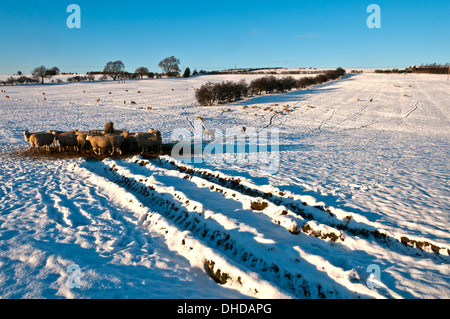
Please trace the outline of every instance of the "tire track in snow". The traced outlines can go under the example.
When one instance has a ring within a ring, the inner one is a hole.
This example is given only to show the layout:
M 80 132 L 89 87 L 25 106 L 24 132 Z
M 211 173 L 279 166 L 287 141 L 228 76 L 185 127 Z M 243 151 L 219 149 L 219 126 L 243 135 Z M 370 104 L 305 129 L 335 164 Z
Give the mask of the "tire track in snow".
M 402 118 L 405 119 L 411 115 L 413 113 L 419 108 L 419 103 L 421 102 L 417 102 L 413 108 Z
M 331 265 L 333 278 L 325 271 L 318 270 L 317 266 L 301 259 L 295 247 L 291 248 L 276 244 L 264 234 L 254 232 L 253 225 L 245 225 L 230 218 L 223 213 L 217 213 L 200 207 L 201 203 L 196 202 L 171 186 L 164 186 L 154 179 L 152 173 L 147 176 L 141 175 L 141 163 L 124 163 L 120 161 L 105 161 L 101 163 L 85 166 L 92 172 L 106 178 L 137 198 L 146 206 L 176 225 L 182 233 L 188 231 L 189 235 L 212 249 L 219 254 L 225 256 L 241 267 L 246 268 L 283 290 L 297 297 L 326 298 L 368 296 L 373 294 L 361 283 L 356 283 L 349 280 L 349 274 Z M 235 284 L 239 281 L 234 273 L 227 273 L 227 276 L 233 278 Z M 186 246 L 186 240 L 182 240 L 181 246 Z
M 325 122 L 327 122 L 331 121 L 331 120 L 334 116 L 335 114 L 335 110 L 333 110 L 332 115 L 327 119 L 323 120 L 317 129 L 318 131 L 322 131 L 322 127 Z
M 383 244 L 386 244 L 393 249 L 402 250 L 403 246 L 396 249 L 400 243 L 411 248 L 416 248 L 408 253 L 415 256 L 419 250 L 424 256 L 434 259 L 447 258 L 450 254 L 450 248 L 445 246 L 423 238 L 410 238 L 400 235 L 391 234 L 386 231 L 366 223 L 359 221 L 355 221 L 352 214 L 332 207 L 327 207 L 323 204 L 313 204 L 313 207 L 300 199 L 294 200 L 294 195 L 287 192 L 283 192 L 273 187 L 273 191 L 262 191 L 255 185 L 249 184 L 243 185 L 240 179 L 207 170 L 202 170 L 179 163 L 167 156 L 164 156 L 159 159 L 162 164 L 176 169 L 192 176 L 198 176 L 207 180 L 216 182 L 223 186 L 227 185 L 232 189 L 255 197 L 259 197 L 274 203 L 276 205 L 283 205 L 312 223 L 306 224 L 302 228 L 303 231 L 306 226 L 308 228 L 316 222 L 332 227 L 354 236 L 361 236 L 365 238 L 372 238 Z
M 216 229 L 204 229 L 201 236 L 196 235 L 196 229 L 199 233 L 201 230 L 196 228 L 200 221 L 195 215 L 188 215 L 179 204 L 170 201 L 164 193 L 153 192 L 152 189 L 138 183 L 133 183 L 131 178 L 115 173 L 115 169 L 101 162 L 93 163 L 86 162 L 80 166 L 84 174 L 95 176 L 94 181 L 99 182 L 100 187 L 107 188 L 116 194 L 113 198 L 120 199 L 123 205 L 140 215 L 139 222 L 143 227 L 166 238 L 166 243 L 170 249 L 187 258 L 191 263 L 193 267 L 204 268 L 208 260 L 209 270 L 221 274 L 221 278 L 226 280 L 227 287 L 241 292 L 252 297 L 263 298 L 291 298 L 293 297 L 262 279 L 257 273 L 249 272 L 246 268 L 234 263 L 223 254 L 205 244 L 202 239 L 206 238 L 210 241 L 222 244 L 230 240 L 226 237 L 221 237 L 221 232 Z

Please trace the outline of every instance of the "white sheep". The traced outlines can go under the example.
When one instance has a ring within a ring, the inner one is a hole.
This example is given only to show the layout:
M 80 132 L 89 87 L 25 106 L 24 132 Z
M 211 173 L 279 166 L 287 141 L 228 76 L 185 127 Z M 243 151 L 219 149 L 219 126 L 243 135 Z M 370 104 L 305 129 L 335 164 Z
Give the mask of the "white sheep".
M 93 149 L 94 153 L 98 155 L 103 154 L 103 150 L 111 149 L 110 155 L 113 155 L 116 150 L 122 155 L 121 146 L 125 140 L 124 136 L 113 134 L 109 134 L 104 136 L 99 136 L 87 135 L 86 140 L 90 142 Z M 97 154 L 97 150 L 100 152 Z
M 50 131 L 50 133 L 54 134 L 56 137 L 56 139 L 59 143 L 59 149 L 60 153 L 63 150 L 67 147 L 72 147 L 77 148 L 78 144 L 77 135 L 70 132 L 66 132 L 54 131 Z
M 141 153 L 147 152 L 152 149 L 156 150 L 159 154 L 162 150 L 162 141 L 161 134 L 158 130 L 154 133 L 137 133 L 135 136 L 138 148 L 142 149 Z
M 127 131 L 125 131 L 121 134 L 124 136 L 125 140 L 127 143 L 129 147 L 129 150 L 132 152 L 138 148 L 136 138 L 136 133 L 130 133 Z
M 77 140 L 78 152 L 82 152 L 80 151 L 82 150 L 86 151 L 91 148 L 91 144 L 89 140 L 87 140 L 87 138 L 88 134 L 77 134 Z
M 161 132 L 153 128 L 150 128 L 148 131 L 148 133 L 159 135 L 161 135 Z
M 216 130 L 214 129 L 209 129 L 205 126 L 204 121 L 205 120 L 201 117 L 197 117 L 197 120 L 201 120 L 200 121 L 204 129 L 204 133 L 205 135 L 210 137 L 211 138 L 215 136 L 215 134 Z
M 34 150 L 37 148 L 39 152 L 41 146 L 44 146 L 49 152 L 50 148 L 50 144 L 51 145 L 56 142 L 55 141 L 56 136 L 53 134 L 45 132 L 41 132 L 31 133 L 27 130 L 22 130 L 25 140 L 25 141 L 30 143 L 30 148 Z

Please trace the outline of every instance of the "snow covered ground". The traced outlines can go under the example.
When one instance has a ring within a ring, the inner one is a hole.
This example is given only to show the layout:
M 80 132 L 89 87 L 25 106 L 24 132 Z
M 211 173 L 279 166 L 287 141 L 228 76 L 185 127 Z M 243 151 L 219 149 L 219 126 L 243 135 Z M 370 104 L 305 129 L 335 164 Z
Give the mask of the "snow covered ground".
M 449 220 L 450 194 L 449 147 L 450 81 L 439 75 L 394 75 L 368 74 L 348 75 L 343 79 L 306 90 L 256 97 L 237 103 L 212 107 L 196 107 L 194 88 L 208 81 L 254 79 L 261 75 L 212 75 L 173 79 L 131 80 L 125 83 L 103 82 L 0 87 L 7 92 L 0 95 L 0 297 L 7 298 L 444 298 L 450 297 Z M 171 133 L 178 128 L 192 130 L 192 122 L 201 115 L 208 127 L 223 130 L 230 128 L 279 129 L 279 165 L 275 174 L 262 173 L 260 163 L 223 161 L 223 155 L 212 155 L 213 162 L 187 163 L 187 159 L 168 156 L 152 160 L 136 157 L 98 161 L 85 159 L 50 160 L 16 156 L 18 149 L 27 147 L 21 131 L 102 129 L 109 120 L 117 127 L 142 132 L 153 126 L 162 132 L 164 142 L 172 142 Z M 282 112 L 287 104 L 292 111 L 282 115 L 268 112 L 265 106 Z M 266 206 L 261 211 L 251 204 L 258 201 Z

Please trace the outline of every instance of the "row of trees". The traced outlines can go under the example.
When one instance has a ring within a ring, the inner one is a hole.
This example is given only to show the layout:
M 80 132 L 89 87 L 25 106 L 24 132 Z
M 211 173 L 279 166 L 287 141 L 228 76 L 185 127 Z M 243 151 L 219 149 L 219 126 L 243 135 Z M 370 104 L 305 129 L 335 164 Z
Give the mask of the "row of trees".
M 405 73 L 420 73 L 443 74 L 449 74 L 450 72 L 450 65 L 449 63 L 445 64 L 440 64 L 434 63 L 432 64 L 423 64 L 419 66 L 411 66 L 407 68 L 403 69 L 378 69 L 374 71 L 375 73 L 386 74 L 396 73 L 400 74 Z
M 39 66 L 41 67 L 36 67 L 32 72 L 32 76 L 37 79 L 40 79 L 42 84 L 44 84 L 44 79 L 46 78 L 50 78 L 56 75 L 60 75 L 60 71 L 58 67 L 55 67 L 48 69 L 44 66 Z
M 413 67 L 413 72 L 417 73 L 421 73 L 442 74 L 450 74 L 450 63 L 444 64 L 440 64 L 435 63 L 431 64 L 421 64 L 423 65 Z
M 291 76 L 277 78 L 274 76 L 267 76 L 255 79 L 248 84 L 243 80 L 238 82 L 226 81 L 217 83 L 209 82 L 202 85 L 196 92 L 196 98 L 198 103 L 203 106 L 217 104 L 230 103 L 247 97 L 251 97 L 255 95 L 274 93 L 280 93 L 296 89 L 303 89 L 313 85 L 324 83 L 328 81 L 337 79 L 346 73 L 344 69 L 339 68 L 333 71 L 327 71 L 323 74 L 315 76 L 303 77 L 297 80 Z
M 18 78 L 10 77 L 3 81 L 0 81 L 0 84 L 5 85 L 11 85 L 30 84 L 38 84 L 39 82 L 39 80 L 37 79 L 24 76 L 19 76 Z
M 67 79 L 71 82 L 93 81 L 96 74 L 101 74 L 102 76 L 101 80 L 111 79 L 114 80 L 121 80 L 133 78 L 142 78 L 145 76 L 149 78 L 161 77 L 161 74 L 150 72 L 148 68 L 142 67 L 137 68 L 134 73 L 125 72 L 125 64 L 120 60 L 108 62 L 102 72 L 88 72 L 86 76 L 75 76 Z M 11 77 L 5 81 L 2 81 L 1 84 L 8 85 L 30 83 L 38 83 L 37 78 L 44 85 L 44 80 L 60 74 L 59 67 L 47 68 L 44 65 L 37 67 L 32 71 L 32 78 L 22 76 L 22 72 L 18 71 L 19 78 L 15 79 Z M 172 56 L 164 59 L 158 64 L 166 76 L 173 77 L 179 76 L 181 72 L 180 67 L 180 60 Z M 182 76 L 189 77 L 190 75 L 190 70 L 188 67 Z
M 35 68 L 32 72 L 32 78 L 25 76 L 23 76 L 21 71 L 18 71 L 19 78 L 10 77 L 4 81 L 0 81 L 0 84 L 6 85 L 25 84 L 35 84 L 40 82 L 44 84 L 44 78 L 50 78 L 61 73 L 58 67 L 54 67 L 49 69 L 44 66 L 40 66 Z

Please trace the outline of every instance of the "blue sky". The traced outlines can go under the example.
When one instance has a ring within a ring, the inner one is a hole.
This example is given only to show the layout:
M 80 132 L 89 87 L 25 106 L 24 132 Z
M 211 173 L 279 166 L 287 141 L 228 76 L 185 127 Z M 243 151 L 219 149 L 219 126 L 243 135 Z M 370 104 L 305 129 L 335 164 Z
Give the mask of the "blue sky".
M 208 70 L 251 67 L 298 67 L 403 68 L 412 64 L 450 62 L 450 0 L 413 1 L 346 0 L 246 1 L 194 1 L 87 1 L 83 0 L 55 1 L 34 1 L 2 0 L 0 8 L 0 74 L 11 74 L 20 71 L 28 75 L 35 66 L 59 67 L 62 72 L 84 72 L 102 69 L 108 61 L 122 60 L 129 72 L 143 65 L 154 72 L 160 72 L 159 61 L 172 54 L 180 59 L 183 67 Z M 369 29 L 365 23 L 369 15 L 365 9 L 373 3 L 381 7 L 381 29 Z M 81 7 L 81 29 L 69 29 L 66 24 L 67 17 L 71 14 L 66 12 L 67 6 L 73 3 Z

